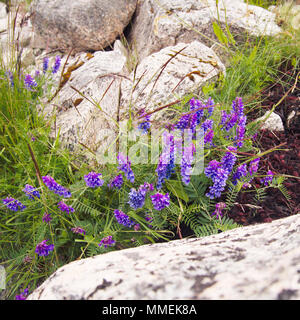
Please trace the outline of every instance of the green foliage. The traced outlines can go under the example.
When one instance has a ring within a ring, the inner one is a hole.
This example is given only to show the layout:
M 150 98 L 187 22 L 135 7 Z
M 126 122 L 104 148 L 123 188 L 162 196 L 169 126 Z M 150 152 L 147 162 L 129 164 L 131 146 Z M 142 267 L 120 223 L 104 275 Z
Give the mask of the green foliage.
M 109 188 L 107 184 L 119 173 L 116 165 L 101 166 L 83 162 L 79 155 L 71 153 L 60 144 L 59 137 L 49 138 L 53 119 L 44 119 L 38 111 L 41 104 L 41 98 L 49 97 L 52 85 L 50 73 L 36 78 L 37 85 L 32 91 L 25 88 L 24 79 L 20 77 L 17 70 L 11 70 L 14 83 L 13 87 L 6 68 L 2 66 L 0 73 L 0 191 L 1 199 L 11 196 L 21 201 L 28 208 L 18 212 L 10 211 L 0 202 L 0 263 L 6 267 L 9 285 L 6 296 L 11 299 L 23 288 L 30 286 L 30 291 L 59 267 L 71 261 L 115 250 L 168 240 L 181 237 L 181 231 L 185 226 L 189 231 L 188 236 L 200 237 L 226 231 L 240 226 L 228 217 L 228 213 L 235 205 L 240 192 L 250 192 L 243 189 L 243 184 L 250 181 L 250 177 L 246 177 L 235 186 L 230 182 L 231 174 L 221 199 L 214 199 L 226 203 L 222 216 L 212 215 L 216 209 L 216 202 L 205 196 L 213 181 L 202 172 L 192 176 L 189 185 L 183 184 L 179 164 L 159 192 L 170 194 L 170 205 L 160 211 L 155 210 L 148 194 L 143 207 L 134 211 L 128 204 L 128 194 L 133 187 L 137 188 L 145 182 L 156 184 L 157 178 L 157 164 L 137 165 L 133 167 L 136 179 L 133 185 L 125 179 L 122 189 L 118 190 Z M 295 69 L 299 67 L 299 36 L 295 33 L 274 38 L 264 37 L 238 44 L 227 26 L 223 27 L 219 22 L 213 22 L 213 29 L 218 39 L 225 47 L 229 62 L 225 77 L 221 75 L 218 80 L 203 87 L 201 99 L 213 98 L 216 104 L 211 118 L 214 122 L 214 145 L 205 148 L 202 161 L 205 167 L 210 160 L 220 161 L 232 142 L 226 135 L 234 139 L 237 127 L 233 127 L 228 133 L 220 127 L 221 112 L 231 110 L 231 104 L 237 95 L 248 99 L 245 107 L 246 113 L 260 107 L 259 92 L 269 83 L 280 80 L 281 75 L 280 67 L 285 64 L 291 64 Z M 60 184 L 70 189 L 72 197 L 64 200 L 66 204 L 74 208 L 74 213 L 67 214 L 58 209 L 57 204 L 62 199 L 47 188 L 41 181 L 41 176 L 50 175 Z M 246 126 L 246 137 L 233 171 L 242 163 L 250 160 L 244 153 L 259 154 L 260 150 L 254 149 L 251 138 L 256 132 L 258 128 L 253 122 Z M 283 183 L 285 178 L 276 176 L 270 185 L 252 189 L 254 206 L 265 199 L 267 188 L 278 188 L 289 201 L 290 197 Z M 102 187 L 93 189 L 86 187 L 83 176 L 91 171 L 100 172 L 105 183 Z M 36 245 L 45 239 L 54 244 L 54 252 L 45 258 L 38 257 L 35 252 Z M 175 121 L 185 112 L 189 111 L 189 100 L 197 95 L 193 93 L 185 96 L 180 103 L 169 108 L 177 115 Z M 124 211 L 135 223 L 135 228 L 129 228 L 119 224 L 114 215 L 115 208 Z M 26 183 L 34 185 L 41 195 L 41 199 L 29 200 L 22 190 Z M 99 246 L 100 240 L 108 236 L 112 236 L 117 245 L 105 248 Z M 130 70 L 135 68 L 138 59 L 132 53 L 127 65 Z M 45 212 L 51 214 L 52 219 L 50 224 L 43 222 L 42 218 Z M 71 231 L 77 226 L 85 230 L 86 234 L 77 234 Z M 249 3 L 264 5 L 270 1 L 249 1 Z M 129 126 L 133 126 L 132 117 Z

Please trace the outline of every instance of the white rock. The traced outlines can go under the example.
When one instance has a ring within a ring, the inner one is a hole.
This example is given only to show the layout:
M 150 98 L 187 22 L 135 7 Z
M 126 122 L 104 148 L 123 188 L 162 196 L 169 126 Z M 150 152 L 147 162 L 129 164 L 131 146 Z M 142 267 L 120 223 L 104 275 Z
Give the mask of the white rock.
M 118 51 L 111 51 L 103 52 L 99 51 L 94 53 L 93 58 L 83 63 L 81 59 L 71 65 L 69 70 L 75 69 L 71 74 L 69 80 L 59 93 L 56 100 L 52 101 L 51 106 L 56 114 L 55 135 L 60 131 L 60 136 L 63 142 L 72 150 L 79 142 L 96 151 L 100 143 L 102 143 L 107 130 L 115 130 L 115 121 L 117 120 L 118 98 L 118 94 L 121 78 L 117 76 L 123 69 L 127 58 Z M 69 71 L 67 66 L 65 72 Z M 49 112 L 49 106 L 46 111 Z M 90 102 L 95 100 L 95 103 Z M 80 93 L 76 92 L 77 89 Z
M 99 147 L 108 144 L 107 135 L 111 136 L 111 144 L 114 140 L 113 135 L 117 130 L 116 122 L 126 120 L 128 116 L 130 102 L 132 111 L 140 110 L 142 107 L 151 110 L 163 103 L 167 103 L 193 91 L 197 91 L 207 81 L 226 71 L 225 67 L 212 50 L 196 41 L 189 44 L 179 44 L 173 47 L 166 48 L 146 58 L 137 68 L 134 77 L 134 72 L 124 76 L 126 60 L 126 56 L 123 54 L 124 50 L 120 43 L 115 46 L 116 50 L 107 52 L 96 52 L 93 58 L 71 73 L 70 79 L 60 92 L 56 100 L 52 103 L 51 108 L 55 105 L 60 108 L 56 114 L 56 135 L 60 129 L 60 138 L 71 150 L 80 142 L 95 152 L 99 152 Z M 177 52 L 184 48 L 185 49 L 167 64 L 156 83 L 156 78 L 168 60 Z M 100 104 L 102 112 L 87 99 L 98 101 L 102 100 Z M 72 86 L 88 98 L 86 99 L 70 87 Z M 119 89 L 121 94 L 119 108 Z M 135 89 L 132 95 L 131 92 L 135 85 Z M 80 99 L 83 101 L 76 105 Z M 163 116 L 164 112 L 158 115 Z
M 261 125 L 261 129 L 264 129 L 272 131 L 284 131 L 284 128 L 283 123 L 281 117 L 277 114 L 273 112 L 271 113 L 269 117 L 268 118 L 269 112 L 266 112 L 265 115 L 257 119 L 256 121 L 260 121 L 264 122 L 262 126 Z
M 126 114 L 130 102 L 133 110 L 137 111 L 144 107 L 147 111 L 151 111 L 160 106 L 174 101 L 189 93 L 196 92 L 198 93 L 200 88 L 208 81 L 225 72 L 225 67 L 220 60 L 212 50 L 198 41 L 194 41 L 188 44 L 180 43 L 175 46 L 167 47 L 145 58 L 130 75 L 132 82 L 124 80 L 122 84 L 121 114 Z M 160 111 L 158 115 L 164 118 L 166 113 Z M 132 85 L 135 76 L 134 91 L 131 95 Z
M 227 22 L 233 35 L 240 36 L 247 33 L 252 36 L 269 35 L 275 35 L 282 30 L 275 22 L 275 14 L 268 11 L 260 7 L 249 5 L 240 0 L 223 0 L 218 2 L 218 6 L 219 10 L 216 9 L 216 0 L 162 0 L 158 1 L 154 0 L 141 0 L 138 3 L 132 29 L 129 37 L 131 45 L 135 47 L 138 53 L 140 59 L 167 46 L 174 45 L 180 42 L 188 43 L 194 40 L 197 40 L 211 46 L 214 42 L 210 40 L 216 40 L 212 25 L 213 21 L 219 21 L 224 31 Z
M 224 299 L 249 300 L 300 299 L 300 215 L 296 215 L 267 223 L 239 228 L 218 234 L 202 238 L 194 238 L 172 241 L 168 243 L 154 244 L 112 252 L 73 262 L 60 268 L 29 296 L 27 300 L 120 300 L 146 300 L 150 299 L 157 300 Z

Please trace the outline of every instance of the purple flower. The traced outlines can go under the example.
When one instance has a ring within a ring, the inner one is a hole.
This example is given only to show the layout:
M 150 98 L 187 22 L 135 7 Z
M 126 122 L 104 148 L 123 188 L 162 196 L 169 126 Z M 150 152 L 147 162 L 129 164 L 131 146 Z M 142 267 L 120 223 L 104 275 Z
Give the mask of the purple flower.
M 26 300 L 27 298 L 27 296 L 29 292 L 28 288 L 25 288 L 23 292 L 19 295 L 16 295 L 15 300 Z
M 191 118 L 191 114 L 187 113 L 183 113 L 181 117 L 175 125 L 175 128 L 183 130 L 189 128 L 191 123 L 190 122 Z
M 133 226 L 136 223 L 131 220 L 130 219 L 125 213 L 119 210 L 114 210 L 114 214 L 116 219 L 117 219 L 118 223 L 123 225 L 129 228 Z
M 215 214 L 216 218 L 223 217 L 223 215 L 222 211 L 225 207 L 226 209 L 226 204 L 223 202 L 218 203 L 216 204 L 216 208 L 214 212 L 212 214 L 213 217 Z
M 147 134 L 151 126 L 151 124 L 150 119 L 151 115 L 144 115 L 146 114 L 144 109 L 143 109 L 141 110 L 140 110 L 139 114 L 144 117 L 144 121 L 140 122 L 138 126 L 138 130 L 139 129 L 141 130 L 143 134 Z
M 131 168 L 131 163 L 128 158 L 126 159 L 124 155 L 121 153 L 119 153 L 117 157 L 119 165 L 117 169 L 124 172 L 126 178 L 132 183 L 134 183 L 134 174 Z
M 144 190 L 138 190 L 138 192 L 135 188 L 131 188 L 131 190 L 128 195 L 129 200 L 128 203 L 130 206 L 131 207 L 136 210 L 139 208 L 141 208 L 144 206 L 146 194 L 145 194 Z
M 235 137 L 237 147 L 241 148 L 243 146 L 244 142 L 243 142 L 245 134 L 245 130 L 246 130 L 244 126 L 240 126 L 238 125 L 236 129 L 236 139 Z
M 190 176 L 192 171 L 192 167 L 193 155 L 195 151 L 195 147 L 193 143 L 191 143 L 191 145 L 185 148 L 183 154 L 181 164 L 181 173 L 182 181 L 187 185 L 189 184 L 190 180 Z
M 207 106 L 207 108 L 209 118 L 212 114 L 214 109 L 214 105 L 215 105 L 214 101 L 210 96 L 206 102 L 205 103 L 206 108 Z
M 52 71 L 53 74 L 57 73 L 58 69 L 60 68 L 61 60 L 60 56 L 56 56 L 54 65 Z
M 255 158 L 257 159 L 252 160 L 249 165 L 249 170 L 248 168 L 249 173 L 251 176 L 258 171 L 259 164 L 260 158 Z
M 207 177 L 213 179 L 214 179 L 217 174 L 217 169 L 221 167 L 221 163 L 216 160 L 211 160 L 213 161 L 210 161 L 207 167 L 206 167 L 204 172 Z
M 222 159 L 221 164 L 224 169 L 228 171 L 228 175 L 231 172 L 236 161 L 236 154 L 237 148 L 235 147 L 228 147 L 227 149 L 229 150 L 224 156 Z
M 210 186 L 209 188 L 209 192 L 205 195 L 211 199 L 218 198 L 221 196 L 221 192 L 225 189 L 227 178 L 228 180 L 228 171 L 224 169 L 221 167 L 216 170 L 216 173 L 213 179 L 213 186 Z
M 164 194 L 166 195 L 160 193 L 156 193 L 155 195 L 150 196 L 153 205 L 155 209 L 159 211 L 170 205 L 170 198 L 168 193 Z
M 226 111 L 223 110 L 221 113 L 221 118 L 220 125 L 224 125 L 227 121 L 230 115 L 228 115 Z
M 135 232 L 136 231 L 140 230 L 140 224 L 135 224 L 134 227 Z
M 42 221 L 46 223 L 51 223 L 49 222 L 53 219 L 52 218 L 50 214 L 45 212 L 43 217 L 42 220 Z
M 102 246 L 104 246 L 104 248 L 108 248 L 106 247 L 111 246 L 116 242 L 112 239 L 112 236 L 106 236 L 108 237 L 104 237 L 100 242 L 98 245 L 101 247 Z
M 115 188 L 120 189 L 122 187 L 123 183 L 123 178 L 122 174 L 117 175 L 111 182 L 110 181 L 109 188 Z
M 49 176 L 43 176 L 42 179 L 44 183 L 48 188 L 49 190 L 54 192 L 54 193 L 64 197 L 64 198 L 68 198 L 72 196 L 71 195 L 70 191 L 57 183 L 52 177 L 48 175 Z
M 201 120 L 201 119 L 204 115 L 204 107 L 203 103 L 199 100 L 197 100 L 194 98 L 193 97 L 190 101 L 190 109 L 191 111 L 196 110 L 198 111 L 195 112 L 196 116 L 196 122 L 195 124 L 196 126 L 200 124 Z
M 241 178 L 247 176 L 248 171 L 247 170 L 247 165 L 245 164 L 243 164 L 239 166 L 236 171 L 233 175 L 232 180 L 234 181 L 232 181 L 234 185 L 237 185 L 237 181 L 241 180 Z
M 202 123 L 201 127 L 204 131 L 204 134 L 208 129 L 212 129 L 213 125 L 213 120 L 207 119 Z
M 73 233 L 85 235 L 86 233 L 86 232 L 83 228 L 79 227 L 73 227 L 75 228 L 71 228 L 71 230 Z
M 49 240 L 43 240 L 43 241 L 39 243 L 36 247 L 35 253 L 37 253 L 39 257 L 40 256 L 48 256 L 51 250 L 52 252 L 54 248 L 54 245 L 52 244 L 48 245 L 45 243 Z
M 101 178 L 99 177 L 103 175 L 100 173 L 90 172 L 89 174 L 84 176 L 84 179 L 86 183 L 86 186 L 89 187 L 93 188 L 102 186 L 104 184 L 104 180 L 100 179 Z
M 267 172 L 267 176 L 262 179 L 261 178 L 261 183 L 262 183 L 266 186 L 267 186 L 272 182 L 274 173 L 270 170 Z
M 30 200 L 34 200 L 36 198 L 40 198 L 40 195 L 38 191 L 32 186 L 28 184 L 26 184 L 23 190 L 27 196 Z
M 231 113 L 228 117 L 224 126 L 226 131 L 230 131 L 230 129 L 232 129 L 238 120 L 238 115 L 235 113 Z
M 32 75 L 27 74 L 24 79 L 24 83 L 26 88 L 28 89 L 32 89 L 32 88 L 37 86 L 37 84 L 35 80 L 30 76 Z
M 24 205 L 19 201 L 11 197 L 6 197 L 8 198 L 2 199 L 2 201 L 7 208 L 11 210 L 16 212 L 20 210 L 21 211 L 25 209 L 27 207 Z
M 43 73 L 45 74 L 48 69 L 49 63 L 49 58 L 47 57 L 46 56 L 43 60 Z
M 213 139 L 214 133 L 215 132 L 211 129 L 209 129 L 206 133 L 204 137 L 204 144 L 210 143 L 211 144 Z
M 145 182 L 144 184 L 139 187 L 139 191 L 144 194 L 145 194 L 150 191 L 153 191 L 154 190 L 153 185 L 148 183 L 149 182 Z
M 164 133 L 164 145 L 165 143 L 164 149 L 159 159 L 158 165 L 156 169 L 156 170 L 158 177 L 157 185 L 157 189 L 161 188 L 166 179 L 169 179 L 171 175 L 174 171 L 175 165 L 175 146 L 174 137 L 172 134 Z
M 232 108 L 233 112 L 235 112 L 238 116 L 239 117 L 243 116 L 244 114 L 244 106 L 242 100 L 242 98 L 240 97 L 236 97 L 236 98 L 232 103 Z
M 61 211 L 65 211 L 68 215 L 70 212 L 74 212 L 75 211 L 74 208 L 71 207 L 66 204 L 62 201 L 61 200 L 58 204 L 58 206 Z

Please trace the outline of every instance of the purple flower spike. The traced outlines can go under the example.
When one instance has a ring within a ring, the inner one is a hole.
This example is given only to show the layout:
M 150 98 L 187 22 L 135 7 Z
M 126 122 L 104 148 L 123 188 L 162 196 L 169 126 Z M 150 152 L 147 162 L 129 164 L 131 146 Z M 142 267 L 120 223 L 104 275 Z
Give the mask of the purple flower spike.
M 44 240 L 36 246 L 35 254 L 36 252 L 38 255 L 39 256 L 48 256 L 51 250 L 52 252 L 54 248 L 54 245 L 52 244 L 48 245 L 45 243 L 49 240 Z
M 52 219 L 51 215 L 48 213 L 44 213 L 44 217 L 43 215 L 42 221 L 46 223 L 50 223 L 50 222 Z
M 115 242 L 112 238 L 112 236 L 106 236 L 108 237 L 104 237 L 100 242 L 98 245 L 101 247 L 102 246 L 104 246 L 104 248 L 108 248 L 106 247 L 111 246 L 114 244 L 115 244 Z
M 20 210 L 21 211 L 25 209 L 27 207 L 24 205 L 19 201 L 11 197 L 6 197 L 8 198 L 2 199 L 2 201 L 7 208 L 11 210 L 16 212 Z
M 26 300 L 27 298 L 27 296 L 29 292 L 28 288 L 26 288 L 20 295 L 16 295 L 15 300 Z
M 40 198 L 40 195 L 38 191 L 32 186 L 28 184 L 26 184 L 23 190 L 27 196 L 30 200 L 34 200 L 36 198 Z
M 215 214 L 216 218 L 222 218 L 223 216 L 222 210 L 225 208 L 226 208 L 226 204 L 223 202 L 221 202 L 216 204 L 216 208 L 214 212 L 212 214 L 213 217 Z
M 249 173 L 251 176 L 258 171 L 259 164 L 260 158 L 255 158 L 257 159 L 252 160 L 249 165 L 249 170 L 248 168 Z
M 134 183 L 134 174 L 131 168 L 131 163 L 128 158 L 126 159 L 124 155 L 121 153 L 119 153 L 117 157 L 118 163 L 119 163 L 118 170 L 122 171 L 125 173 L 125 177 L 132 183 Z
M 133 226 L 136 223 L 131 220 L 130 219 L 125 213 L 120 210 L 114 210 L 115 219 L 116 218 L 118 223 L 123 225 L 129 228 Z
M 156 210 L 160 211 L 166 207 L 170 205 L 170 198 L 168 193 L 164 194 L 166 195 L 160 193 L 156 193 L 155 195 L 150 196 L 153 205 Z
M 243 164 L 239 166 L 234 174 L 232 178 L 232 181 L 234 185 L 237 185 L 237 182 L 243 177 L 247 176 L 248 171 L 247 170 L 247 165 L 245 164 Z
M 24 79 L 24 83 L 26 88 L 29 89 L 34 89 L 32 88 L 37 86 L 37 85 L 36 81 L 30 76 L 32 75 L 27 74 Z
M 122 187 L 123 183 L 123 178 L 122 174 L 117 175 L 111 182 L 110 181 L 109 188 L 113 188 L 120 189 Z
M 94 188 L 102 186 L 104 184 L 104 180 L 103 180 L 99 178 L 103 175 L 100 173 L 90 172 L 89 174 L 84 176 L 84 179 L 86 183 L 86 186 L 89 187 Z
M 71 207 L 66 204 L 62 201 L 61 200 L 58 204 L 58 206 L 61 211 L 65 211 L 68 215 L 70 212 L 74 212 L 75 211 L 74 208 Z
M 261 183 L 262 183 L 266 186 L 267 186 L 272 182 L 274 174 L 270 169 L 267 173 L 267 176 L 262 179 L 261 178 Z
M 48 69 L 49 63 L 49 58 L 47 57 L 46 56 L 43 60 L 43 73 L 45 74 Z
M 54 65 L 52 71 L 53 74 L 57 73 L 59 68 L 60 68 L 61 60 L 60 56 L 56 56 Z
M 85 235 L 86 233 L 86 232 L 83 228 L 79 227 L 73 227 L 75 228 L 71 228 L 71 230 L 73 233 Z
M 138 191 L 134 188 L 133 187 L 129 193 L 128 197 L 129 199 L 128 203 L 130 206 L 132 208 L 136 210 L 139 208 L 141 208 L 144 206 L 146 194 L 145 193 L 143 190 L 138 190 Z
M 54 193 L 64 197 L 64 198 L 68 198 L 72 196 L 71 195 L 70 191 L 57 183 L 52 177 L 48 175 L 49 176 L 43 176 L 42 179 L 44 183 L 48 188 L 49 190 L 54 192 Z
M 139 123 L 138 128 L 138 129 L 142 131 L 143 134 L 147 134 L 148 133 L 151 126 L 151 124 L 150 119 L 151 115 L 144 115 L 146 114 L 144 109 L 142 109 L 141 111 L 140 109 L 139 115 L 143 117 L 143 121 Z
M 222 159 L 221 163 L 223 168 L 228 171 L 229 174 L 231 172 L 236 161 L 236 154 L 237 148 L 235 147 L 228 147 L 227 149 L 229 150 L 224 156 Z

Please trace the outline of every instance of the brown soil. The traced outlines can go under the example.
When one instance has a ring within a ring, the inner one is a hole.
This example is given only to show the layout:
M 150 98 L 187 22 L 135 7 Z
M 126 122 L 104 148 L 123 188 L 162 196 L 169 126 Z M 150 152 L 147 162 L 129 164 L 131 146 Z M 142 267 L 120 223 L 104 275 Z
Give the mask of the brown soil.
M 269 170 L 273 171 L 276 174 L 283 174 L 289 176 L 283 183 L 291 198 L 288 201 L 279 189 L 271 188 L 267 189 L 267 195 L 262 203 L 253 203 L 254 192 L 241 192 L 236 202 L 238 203 L 229 214 L 230 218 L 243 225 L 247 225 L 255 223 L 266 222 L 300 213 L 300 91 L 299 80 L 296 79 L 299 74 L 297 70 L 291 68 L 285 71 L 281 81 L 270 86 L 260 94 L 263 99 L 263 114 L 281 99 L 285 96 L 284 100 L 276 107 L 275 112 L 281 117 L 284 127 L 284 132 L 274 132 L 263 130 L 259 131 L 255 144 L 263 151 L 268 150 L 284 143 L 281 148 L 266 155 L 261 158 L 259 173 L 264 174 Z M 257 111 L 249 114 L 249 119 L 257 117 Z M 255 182 L 258 188 L 261 184 L 258 178 Z M 260 208 L 249 207 L 248 204 L 254 204 Z M 293 111 L 294 116 L 290 120 L 288 119 Z

